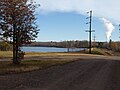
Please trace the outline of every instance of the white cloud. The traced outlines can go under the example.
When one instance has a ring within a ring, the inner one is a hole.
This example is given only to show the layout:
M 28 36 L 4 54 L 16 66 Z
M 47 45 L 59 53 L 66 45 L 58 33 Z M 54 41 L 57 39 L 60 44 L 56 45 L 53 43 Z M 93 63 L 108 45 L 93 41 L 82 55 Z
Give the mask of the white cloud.
M 103 17 L 115 20 L 116 21 L 120 21 L 120 7 L 119 9 L 120 1 L 118 0 L 34 0 L 38 3 L 41 4 L 40 11 L 41 12 L 45 12 L 43 13 L 50 12 L 73 12 L 73 11 L 81 14 L 85 14 L 87 12 L 85 11 L 93 10 L 94 14 L 94 16 L 101 17 Z

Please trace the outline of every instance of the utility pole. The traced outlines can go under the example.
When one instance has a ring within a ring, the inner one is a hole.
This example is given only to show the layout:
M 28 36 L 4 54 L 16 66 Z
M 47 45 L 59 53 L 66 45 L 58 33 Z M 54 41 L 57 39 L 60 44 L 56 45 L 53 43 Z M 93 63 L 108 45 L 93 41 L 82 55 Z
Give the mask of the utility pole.
M 86 12 L 89 14 L 89 15 L 90 16 L 85 19 L 90 19 L 88 20 L 90 21 L 85 24 L 89 24 L 89 30 L 86 30 L 86 32 L 89 32 L 89 54 L 91 54 L 91 46 L 92 48 L 91 41 L 91 36 L 92 32 L 96 32 L 93 30 L 92 29 L 92 11 Z

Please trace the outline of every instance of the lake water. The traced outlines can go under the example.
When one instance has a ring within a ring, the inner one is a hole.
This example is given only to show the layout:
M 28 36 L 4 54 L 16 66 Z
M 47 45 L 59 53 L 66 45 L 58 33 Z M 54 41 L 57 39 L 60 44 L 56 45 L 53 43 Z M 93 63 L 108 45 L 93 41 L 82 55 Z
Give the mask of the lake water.
M 25 52 L 68 52 L 68 48 L 63 48 L 49 47 L 21 47 L 21 49 Z M 75 49 L 70 49 L 70 51 L 77 51 L 84 50 L 84 48 L 73 48 Z

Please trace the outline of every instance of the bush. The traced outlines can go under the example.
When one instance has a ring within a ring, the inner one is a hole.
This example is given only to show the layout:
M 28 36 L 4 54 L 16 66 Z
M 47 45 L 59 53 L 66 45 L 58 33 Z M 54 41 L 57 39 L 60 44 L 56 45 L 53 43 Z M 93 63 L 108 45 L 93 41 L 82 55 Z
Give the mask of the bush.
M 2 41 L 1 43 L 0 41 L 0 51 L 12 51 L 12 45 L 6 42 Z

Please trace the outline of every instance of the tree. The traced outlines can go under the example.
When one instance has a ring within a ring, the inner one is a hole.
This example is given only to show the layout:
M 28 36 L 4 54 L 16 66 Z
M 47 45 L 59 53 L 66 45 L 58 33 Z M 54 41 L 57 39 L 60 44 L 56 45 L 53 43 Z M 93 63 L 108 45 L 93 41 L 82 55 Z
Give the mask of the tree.
M 12 45 L 7 42 L 3 41 L 1 41 L 0 44 L 0 51 L 12 51 Z
M 36 9 L 39 5 L 34 2 L 31 0 L 1 0 L 0 3 L 0 28 L 2 31 L 1 36 L 2 34 L 3 38 L 5 38 L 10 39 L 8 40 L 12 41 L 13 47 L 13 62 L 14 64 L 18 64 L 20 63 L 19 58 L 19 53 L 20 49 L 19 51 L 21 45 L 24 44 L 28 43 L 35 39 L 36 38 L 39 31 L 38 26 L 37 27 L 35 20 L 36 22 L 35 11 Z

